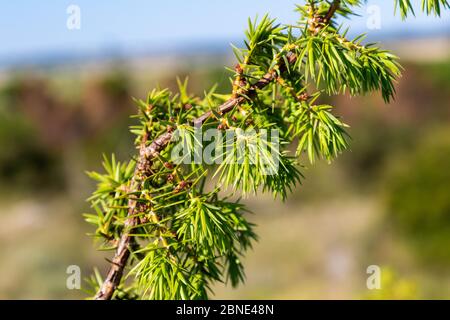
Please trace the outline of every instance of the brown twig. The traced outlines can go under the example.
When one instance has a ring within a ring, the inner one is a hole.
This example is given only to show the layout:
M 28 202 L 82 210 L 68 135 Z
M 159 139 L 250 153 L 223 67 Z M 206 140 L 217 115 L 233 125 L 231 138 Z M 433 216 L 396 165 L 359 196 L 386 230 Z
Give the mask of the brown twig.
M 130 234 L 131 229 L 137 224 L 138 220 L 135 213 L 139 205 L 136 196 L 134 195 L 130 197 L 128 204 L 128 217 L 124 223 L 124 231 L 121 236 L 107 276 L 95 297 L 96 300 L 107 300 L 111 299 L 121 280 L 125 266 L 128 260 L 130 253 L 130 249 L 133 237 Z M 149 175 L 152 162 L 156 156 L 168 143 L 171 139 L 167 139 L 167 133 L 154 140 L 150 146 L 146 147 L 146 139 L 144 138 L 140 146 L 139 157 L 129 188 L 131 190 L 140 191 L 142 187 L 141 182 Z
M 324 18 L 324 21 L 322 21 L 326 24 L 328 24 L 334 15 L 337 10 L 339 9 L 341 0 L 334 0 L 329 9 L 327 13 Z

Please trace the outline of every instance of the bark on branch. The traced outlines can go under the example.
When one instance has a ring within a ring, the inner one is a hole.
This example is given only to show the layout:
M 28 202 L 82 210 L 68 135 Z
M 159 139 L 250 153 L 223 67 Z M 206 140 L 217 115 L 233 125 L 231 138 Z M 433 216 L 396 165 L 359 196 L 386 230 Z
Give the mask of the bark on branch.
M 324 18 L 324 23 L 327 24 L 328 24 L 338 9 L 339 9 L 341 0 L 334 0 L 329 9 L 327 13 Z

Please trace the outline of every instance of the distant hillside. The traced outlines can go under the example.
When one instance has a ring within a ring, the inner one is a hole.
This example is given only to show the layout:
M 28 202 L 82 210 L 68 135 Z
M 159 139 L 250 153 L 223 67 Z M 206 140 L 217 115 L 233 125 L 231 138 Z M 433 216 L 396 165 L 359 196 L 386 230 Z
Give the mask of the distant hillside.
M 117 61 L 151 61 L 174 58 L 178 61 L 180 57 L 210 56 L 209 57 L 231 55 L 230 42 L 238 46 L 243 46 L 242 40 L 230 39 L 215 39 L 211 41 L 174 43 L 158 47 L 143 47 L 139 49 L 128 49 L 113 45 L 93 51 L 76 50 L 44 52 L 16 55 L 0 56 L 0 70 L 23 69 L 33 68 L 44 69 L 66 66 L 78 67 L 92 64 L 98 67 L 102 64 Z M 413 60 L 432 60 L 449 58 L 450 53 L 450 28 L 447 32 L 416 32 L 412 34 L 406 30 L 391 32 L 378 32 L 368 35 L 367 42 L 381 42 L 386 47 L 392 49 L 404 59 Z

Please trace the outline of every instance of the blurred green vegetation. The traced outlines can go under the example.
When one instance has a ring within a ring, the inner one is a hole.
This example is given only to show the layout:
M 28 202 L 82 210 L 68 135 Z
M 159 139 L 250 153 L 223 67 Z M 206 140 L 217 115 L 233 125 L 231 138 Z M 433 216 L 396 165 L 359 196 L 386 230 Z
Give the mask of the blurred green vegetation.
M 382 267 L 383 272 L 381 278 L 380 289 L 375 289 L 370 291 L 365 298 L 369 299 L 378 300 L 414 300 L 421 299 L 417 283 L 415 280 L 403 277 L 396 272 L 391 268 L 387 266 Z
M 4 192 L 13 189 L 23 189 L 31 192 L 35 190 L 60 188 L 63 184 L 63 176 L 61 170 L 61 159 L 53 152 L 44 148 L 38 140 L 37 133 L 30 120 L 25 117 L 18 109 L 20 84 L 17 80 L 13 80 L 0 89 L 0 145 L 2 149 L 0 153 L 0 188 Z
M 423 73 L 429 74 L 430 75 L 429 79 L 435 87 L 439 87 L 448 88 L 450 87 L 450 61 L 439 61 L 432 63 L 425 63 L 420 65 L 419 70 Z
M 387 206 L 390 213 L 389 217 L 397 229 L 408 237 L 411 241 L 412 247 L 419 255 L 427 265 L 440 265 L 447 269 L 450 263 L 450 136 L 450 128 L 431 130 L 407 155 L 403 155 L 387 177 L 385 193 L 387 198 Z

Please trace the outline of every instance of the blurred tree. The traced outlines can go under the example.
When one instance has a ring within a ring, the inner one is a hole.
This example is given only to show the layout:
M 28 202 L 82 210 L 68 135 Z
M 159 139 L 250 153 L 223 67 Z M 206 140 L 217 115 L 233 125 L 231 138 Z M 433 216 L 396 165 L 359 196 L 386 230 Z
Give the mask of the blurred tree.
M 24 102 L 22 99 L 23 93 L 27 86 L 22 79 L 12 79 L 3 86 L 0 91 L 0 144 L 2 148 L 0 155 L 0 179 L 2 183 L 1 187 L 6 187 L 4 192 L 16 188 L 21 191 L 36 192 L 36 190 L 54 190 L 59 189 L 64 186 L 64 179 L 60 162 L 60 157 L 54 152 L 43 146 L 43 142 L 37 138 L 38 129 L 30 119 L 26 119 L 20 112 L 23 108 Z
M 440 265 L 447 268 L 450 261 L 450 170 L 448 170 L 450 155 L 450 130 L 435 130 L 419 143 L 416 149 L 400 160 L 397 166 L 390 174 L 386 182 L 386 189 L 388 210 L 396 228 L 397 228 L 412 241 L 413 247 L 419 255 L 429 265 Z
M 138 125 L 132 127 L 139 153 L 136 159 L 121 163 L 112 158 L 104 160 L 105 174 L 89 173 L 99 183 L 90 200 L 96 214 L 86 214 L 86 220 L 96 227 L 95 238 L 102 240 L 101 249 L 116 249 L 110 270 L 105 279 L 94 277 L 92 283 L 97 291 L 96 299 L 127 298 L 174 299 L 206 299 L 212 281 L 229 281 L 234 286 L 245 279 L 240 258 L 256 238 L 252 225 L 244 218 L 245 206 L 223 195 L 224 190 L 231 189 L 231 195 L 245 196 L 261 189 L 283 199 L 299 183 L 302 176 L 295 158 L 288 155 L 288 145 L 296 142 L 297 156 L 305 152 L 311 164 L 320 158 L 330 161 L 347 148 L 346 125 L 335 115 L 333 106 L 316 103 L 319 96 L 348 93 L 355 96 L 378 90 L 387 103 L 395 94 L 394 82 L 401 72 L 396 56 L 374 45 L 362 45 L 364 35 L 351 40 L 336 22 L 336 16 L 351 17 L 355 6 L 363 4 L 360 0 L 310 1 L 296 8 L 301 18 L 297 25 L 281 26 L 267 16 L 258 21 L 249 21 L 244 49 L 233 48 L 238 62 L 233 71 L 231 94 L 217 94 L 214 87 L 201 98 L 187 93 L 187 82 L 180 83 L 177 95 L 166 90 L 153 90 L 145 100 L 136 100 L 139 110 Z M 214 159 L 203 159 L 204 142 L 200 137 L 207 129 L 216 129 Z M 439 14 L 442 7 L 449 8 L 447 1 L 424 1 L 422 10 Z M 404 18 L 413 8 L 408 1 L 395 1 Z M 136 278 L 128 284 L 123 279 L 124 271 Z M 174 162 L 174 154 L 179 155 L 179 146 L 184 151 L 179 162 Z M 207 184 L 215 176 L 215 185 L 210 191 Z

